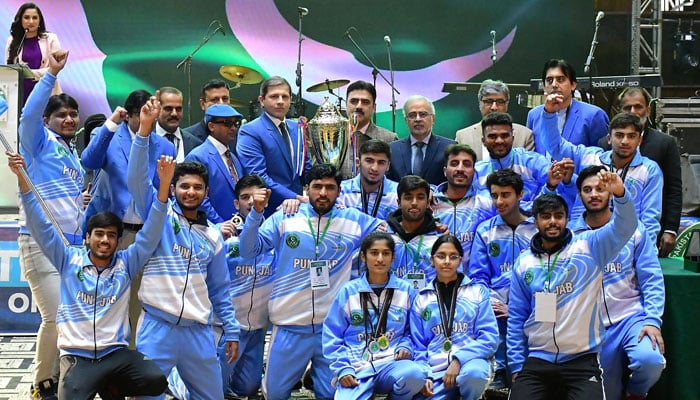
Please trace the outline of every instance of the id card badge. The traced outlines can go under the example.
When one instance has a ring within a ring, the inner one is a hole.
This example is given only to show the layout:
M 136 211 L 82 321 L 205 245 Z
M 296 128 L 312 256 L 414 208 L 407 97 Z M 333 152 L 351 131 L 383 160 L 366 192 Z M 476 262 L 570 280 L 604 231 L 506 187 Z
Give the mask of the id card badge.
M 312 290 L 326 289 L 330 288 L 329 269 L 329 260 L 318 260 L 316 261 L 311 261 L 309 269 L 311 286 Z
M 426 282 L 425 281 L 425 274 L 422 272 L 410 272 L 412 273 L 407 273 L 405 279 L 413 286 L 414 290 L 419 290 L 425 287 Z
M 535 321 L 540 322 L 554 323 L 556 320 L 556 293 L 536 292 L 535 295 Z

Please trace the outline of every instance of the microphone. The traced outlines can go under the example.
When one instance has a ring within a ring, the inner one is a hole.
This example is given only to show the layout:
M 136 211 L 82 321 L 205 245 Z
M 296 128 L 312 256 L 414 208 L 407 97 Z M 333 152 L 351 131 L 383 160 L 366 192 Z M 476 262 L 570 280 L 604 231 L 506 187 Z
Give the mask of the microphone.
M 352 26 L 348 28 L 342 36 L 344 37 L 348 37 L 350 36 L 350 32 L 351 30 L 355 30 L 357 29 L 353 26 Z
M 597 14 L 595 21 L 597 23 L 598 23 L 604 18 L 605 14 L 603 11 L 599 11 Z
M 23 49 L 23 43 L 25 39 L 29 29 L 25 27 L 24 32 L 17 49 L 17 54 L 15 59 L 15 63 L 18 64 L 20 60 L 20 54 Z
M 496 32 L 495 30 L 491 30 L 490 33 L 491 38 L 492 52 L 491 59 L 493 63 L 495 63 L 497 58 L 497 56 L 496 43 L 495 45 L 496 39 L 495 41 Z
M 355 126 L 357 125 L 358 121 L 357 111 L 354 111 L 352 114 L 352 125 Z
M 386 35 L 383 39 L 384 39 L 385 42 L 390 48 L 391 44 L 391 40 L 390 36 Z
M 221 22 L 217 20 L 218 25 L 217 30 L 221 32 L 223 36 L 226 36 L 226 33 Z
M 302 7 L 298 7 L 298 11 L 301 16 L 305 16 L 309 14 L 309 12 L 308 8 Z

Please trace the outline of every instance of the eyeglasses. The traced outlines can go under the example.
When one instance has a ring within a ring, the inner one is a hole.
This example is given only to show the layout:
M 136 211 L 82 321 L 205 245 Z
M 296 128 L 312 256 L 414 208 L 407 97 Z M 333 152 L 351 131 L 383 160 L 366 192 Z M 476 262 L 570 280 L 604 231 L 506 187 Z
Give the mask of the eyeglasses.
M 211 122 L 217 124 L 221 124 L 229 128 L 233 126 L 240 127 L 241 125 L 241 120 L 213 120 L 209 122 Z
M 503 99 L 482 99 L 481 102 L 485 105 L 490 107 L 491 106 L 495 103 L 496 104 L 499 106 L 503 106 L 507 104 L 507 101 Z
M 448 256 L 444 254 L 439 253 L 434 255 L 435 258 L 439 261 L 444 262 L 447 258 L 451 262 L 458 262 L 462 257 L 458 255 L 455 254 Z
M 427 112 L 411 112 L 406 115 L 406 117 L 410 120 L 414 120 L 418 118 L 416 117 L 420 117 L 421 119 L 425 119 L 430 116 L 432 116 L 432 114 Z

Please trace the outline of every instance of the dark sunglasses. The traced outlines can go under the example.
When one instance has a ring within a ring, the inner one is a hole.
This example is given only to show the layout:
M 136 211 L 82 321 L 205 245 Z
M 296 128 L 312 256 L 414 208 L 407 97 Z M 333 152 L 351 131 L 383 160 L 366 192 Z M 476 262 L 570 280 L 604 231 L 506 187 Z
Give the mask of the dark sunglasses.
M 214 120 L 210 121 L 211 123 L 220 124 L 224 125 L 224 126 L 229 128 L 233 126 L 240 127 L 241 125 L 241 120 L 236 119 L 238 120 Z

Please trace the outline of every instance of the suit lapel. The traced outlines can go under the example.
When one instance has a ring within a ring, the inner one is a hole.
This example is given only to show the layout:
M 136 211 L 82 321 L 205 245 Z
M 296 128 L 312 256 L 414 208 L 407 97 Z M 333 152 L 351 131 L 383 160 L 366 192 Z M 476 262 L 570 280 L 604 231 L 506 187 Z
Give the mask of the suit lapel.
M 403 165 L 403 171 L 407 171 L 404 175 L 412 174 L 412 170 L 411 159 L 413 150 L 411 145 L 410 136 L 404 140 L 405 151 L 399 153 L 403 157 L 402 161 Z
M 578 119 L 580 115 L 580 108 L 576 100 L 572 100 L 572 102 L 567 115 L 562 133 L 562 136 L 570 142 L 571 140 L 574 128 L 578 125 Z
M 212 142 L 206 139 L 207 148 L 209 155 L 210 159 L 212 159 L 222 175 L 229 178 L 226 180 L 229 186 L 233 189 L 234 185 L 233 179 L 227 165 L 224 162 L 221 156 Z M 235 162 L 234 167 L 235 169 Z
M 428 168 L 431 161 L 435 159 L 435 155 L 437 151 L 438 144 L 437 143 L 436 134 L 432 132 L 430 137 L 428 145 L 427 145 L 423 163 L 421 174 L 421 176 L 425 175 L 425 172 Z
M 128 131 L 128 127 L 120 126 L 115 134 L 117 135 L 119 146 L 125 158 L 125 161 L 129 159 L 132 143 L 130 132 Z
M 279 152 L 281 153 L 289 168 L 290 172 L 293 171 L 293 166 L 291 156 L 287 150 L 287 146 L 284 142 L 282 135 L 278 129 L 265 113 L 264 115 L 265 120 L 269 136 L 272 138 L 277 145 Z M 286 123 L 289 132 L 292 138 L 296 138 L 296 135 L 293 135 L 288 123 Z M 275 160 L 267 160 L 271 162 L 275 162 Z

